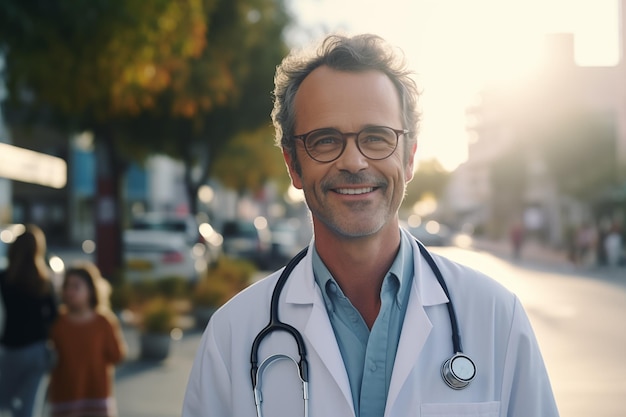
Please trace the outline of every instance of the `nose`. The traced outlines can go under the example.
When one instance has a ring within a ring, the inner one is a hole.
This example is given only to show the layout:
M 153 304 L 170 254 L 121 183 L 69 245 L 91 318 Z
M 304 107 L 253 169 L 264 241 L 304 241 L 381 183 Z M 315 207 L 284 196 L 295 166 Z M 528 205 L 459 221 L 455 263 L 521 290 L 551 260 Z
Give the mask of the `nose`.
M 353 173 L 354 173 L 367 168 L 369 164 L 368 158 L 363 155 L 357 146 L 356 135 L 351 135 L 351 137 L 347 139 L 345 149 L 337 161 L 337 165 L 338 169 Z

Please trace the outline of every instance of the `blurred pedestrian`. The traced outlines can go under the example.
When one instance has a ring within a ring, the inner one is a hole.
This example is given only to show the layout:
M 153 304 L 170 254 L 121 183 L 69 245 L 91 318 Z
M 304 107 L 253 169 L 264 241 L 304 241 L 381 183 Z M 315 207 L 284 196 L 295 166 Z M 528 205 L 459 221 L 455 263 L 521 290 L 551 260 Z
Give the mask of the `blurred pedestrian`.
M 577 231 L 575 239 L 576 245 L 576 263 L 582 266 L 591 266 L 595 261 L 595 249 L 597 241 L 597 231 L 594 225 L 589 222 L 584 222 Z
M 58 362 L 51 375 L 49 393 L 50 413 L 51 417 L 68 417 L 87 416 L 110 417 L 117 415 L 117 408 L 114 396 L 114 367 L 125 357 L 126 345 L 118 320 L 108 307 L 108 300 L 110 287 L 94 264 L 89 262 L 67 269 L 62 286 L 62 299 L 61 314 L 52 329 L 51 337 L 58 354 Z
M 510 233 L 510 237 L 511 243 L 513 250 L 513 255 L 514 259 L 518 260 L 521 256 L 521 252 L 524 239 L 524 230 L 523 226 L 520 222 L 516 222 L 512 227 Z
M 0 272 L 0 290 L 5 310 L 5 319 L 4 330 L 0 338 L 0 410 L 8 411 L 14 417 L 28 417 L 39 415 L 43 402 L 46 385 L 46 377 L 54 363 L 54 353 L 51 349 L 48 338 L 50 328 L 57 316 L 57 302 L 51 280 L 51 273 L 46 262 L 46 239 L 43 231 L 35 225 L 27 225 L 23 233 L 15 239 L 8 249 L 8 266 L 5 272 Z
M 606 253 L 607 265 L 611 267 L 615 267 L 620 265 L 622 256 L 623 249 L 623 245 L 621 231 L 619 225 L 613 224 L 610 229 L 608 233 L 605 237 L 602 243 Z

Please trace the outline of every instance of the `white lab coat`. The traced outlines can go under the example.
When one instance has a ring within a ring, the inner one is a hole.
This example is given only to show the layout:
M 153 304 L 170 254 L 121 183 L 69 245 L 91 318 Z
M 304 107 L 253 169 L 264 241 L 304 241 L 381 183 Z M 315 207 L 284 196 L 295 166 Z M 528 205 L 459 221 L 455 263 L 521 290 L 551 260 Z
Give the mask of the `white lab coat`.
M 464 390 L 453 390 L 444 383 L 440 373 L 442 363 L 452 355 L 451 328 L 446 305 L 448 300 L 430 268 L 419 252 L 417 245 L 412 239 L 415 264 L 413 286 L 399 344 L 385 410 L 385 417 L 429 416 L 516 417 L 550 417 L 558 415 L 547 373 L 532 329 L 518 298 L 493 280 L 476 271 L 433 254 L 447 284 L 458 317 L 464 352 L 477 364 L 476 378 Z M 250 350 L 255 336 L 269 321 L 270 299 L 279 271 L 244 290 L 214 314 L 205 331 L 192 368 L 183 405 L 183 417 L 254 417 L 256 413 L 250 375 Z M 294 269 L 281 294 L 279 311 L 280 319 L 298 329 L 305 340 L 309 365 L 309 417 L 347 417 L 355 415 L 348 378 L 319 287 L 315 283 L 310 252 Z M 303 415 L 302 391 L 294 364 L 285 360 L 268 367 L 262 381 L 263 412 L 266 417 L 293 417 Z M 295 344 L 284 332 L 270 334 L 261 344 L 259 360 L 276 353 L 287 353 L 298 360 Z

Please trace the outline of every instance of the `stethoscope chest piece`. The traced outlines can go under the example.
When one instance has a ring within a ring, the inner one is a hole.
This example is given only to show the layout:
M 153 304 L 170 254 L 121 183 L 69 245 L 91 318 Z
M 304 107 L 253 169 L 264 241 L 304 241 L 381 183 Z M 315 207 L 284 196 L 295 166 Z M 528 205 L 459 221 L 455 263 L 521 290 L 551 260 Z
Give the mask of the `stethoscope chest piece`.
M 456 353 L 455 355 L 443 363 L 441 369 L 441 374 L 445 382 L 450 388 L 458 390 L 465 388 L 473 379 L 476 373 L 476 367 L 472 360 L 467 356 L 461 353 Z

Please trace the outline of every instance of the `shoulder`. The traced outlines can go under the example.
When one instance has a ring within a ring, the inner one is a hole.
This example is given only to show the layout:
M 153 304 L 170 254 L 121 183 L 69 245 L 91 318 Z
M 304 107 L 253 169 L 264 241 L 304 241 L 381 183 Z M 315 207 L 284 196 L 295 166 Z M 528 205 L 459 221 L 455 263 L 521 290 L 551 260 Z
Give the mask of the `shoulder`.
M 452 304 L 465 332 L 475 331 L 476 326 L 492 326 L 500 336 L 509 335 L 512 329 L 527 329 L 526 316 L 522 305 L 516 294 L 507 288 L 495 279 L 482 272 L 444 257 L 433 254 L 448 288 Z
M 432 255 L 436 263 L 440 269 L 442 275 L 455 304 L 461 304 L 468 303 L 472 305 L 481 304 L 506 306 L 507 309 L 513 309 L 517 301 L 516 295 L 495 279 L 481 271 L 451 260 L 443 256 L 433 253 Z
M 111 327 L 109 326 L 115 327 L 119 327 L 119 321 L 116 315 L 112 311 L 106 310 L 97 310 L 95 313 L 95 321 L 104 326 Z

